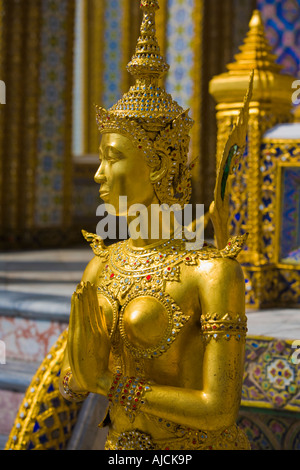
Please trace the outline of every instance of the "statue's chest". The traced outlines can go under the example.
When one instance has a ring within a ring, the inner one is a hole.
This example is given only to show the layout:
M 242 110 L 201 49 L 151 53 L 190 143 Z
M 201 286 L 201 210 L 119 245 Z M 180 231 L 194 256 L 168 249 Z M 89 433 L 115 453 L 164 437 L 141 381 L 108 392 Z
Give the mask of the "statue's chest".
M 99 276 L 98 283 L 98 289 L 99 303 L 104 310 L 111 335 L 119 338 L 132 355 L 138 358 L 150 358 L 157 357 L 166 352 L 176 338 L 178 334 L 189 318 L 166 291 L 166 283 L 171 282 L 180 283 L 180 268 L 184 260 L 190 256 L 184 252 L 180 252 L 169 241 L 162 251 L 144 251 L 140 254 L 124 248 L 124 244 L 120 244 L 111 250 L 104 269 Z

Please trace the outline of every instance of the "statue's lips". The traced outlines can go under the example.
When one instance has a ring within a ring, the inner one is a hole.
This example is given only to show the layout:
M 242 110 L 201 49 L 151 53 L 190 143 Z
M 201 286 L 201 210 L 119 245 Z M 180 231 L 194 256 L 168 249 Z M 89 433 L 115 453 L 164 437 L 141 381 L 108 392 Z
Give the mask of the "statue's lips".
M 109 192 L 105 191 L 99 191 L 100 197 L 102 199 L 107 198 L 109 196 Z

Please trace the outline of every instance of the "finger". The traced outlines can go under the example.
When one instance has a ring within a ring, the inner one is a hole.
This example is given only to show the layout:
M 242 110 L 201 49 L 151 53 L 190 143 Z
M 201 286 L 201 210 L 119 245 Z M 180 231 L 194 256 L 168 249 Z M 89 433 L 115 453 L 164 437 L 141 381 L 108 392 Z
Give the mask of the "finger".
M 90 297 L 91 297 L 90 287 L 91 286 L 87 285 L 85 287 L 83 303 L 84 317 L 85 324 L 87 329 L 89 330 L 89 334 L 95 335 L 97 332 L 97 330 L 93 321 L 92 306 L 93 308 L 92 302 Z
M 95 308 L 93 300 L 93 291 L 90 283 L 88 282 L 85 287 L 85 316 L 90 326 L 91 330 L 95 335 L 97 332 L 97 326 L 95 323 L 94 317 L 95 315 L 94 310 Z
M 74 301 L 73 319 L 72 326 L 72 331 L 70 332 L 72 336 L 72 352 L 71 350 L 72 358 L 72 371 L 76 381 L 80 386 L 80 359 L 81 351 L 83 350 L 85 341 L 84 332 L 84 327 L 82 323 L 82 317 L 81 313 L 82 307 L 82 294 L 76 294 Z
M 74 344 L 74 334 L 75 330 L 76 314 L 76 303 L 77 295 L 75 291 L 72 296 L 71 301 L 70 315 L 68 329 L 68 344 L 67 342 L 69 353 L 69 357 L 71 361 L 72 359 L 72 352 Z
M 77 306 L 77 295 L 78 294 L 74 293 L 71 300 L 71 309 L 69 322 L 68 337 L 68 353 L 71 370 L 74 371 L 74 363 L 76 347 L 77 342 L 76 337 L 77 331 L 76 333 L 76 328 Z
M 89 303 L 90 307 L 89 312 L 91 324 L 92 324 L 95 332 L 101 333 L 105 333 L 106 331 L 106 324 L 103 317 L 103 313 L 101 307 L 100 308 L 97 292 L 95 286 L 91 285 L 89 287 Z

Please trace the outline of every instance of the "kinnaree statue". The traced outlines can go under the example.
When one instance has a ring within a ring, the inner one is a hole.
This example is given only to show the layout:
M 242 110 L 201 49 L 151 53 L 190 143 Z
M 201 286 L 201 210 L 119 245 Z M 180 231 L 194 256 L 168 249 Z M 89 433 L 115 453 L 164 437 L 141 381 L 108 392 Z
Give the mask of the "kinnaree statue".
M 241 398 L 246 330 L 244 280 L 241 267 L 235 258 L 244 245 L 245 237 L 227 238 L 228 201 L 227 181 L 243 150 L 246 135 L 249 97 L 249 89 L 243 108 L 225 147 L 217 178 L 214 201 L 210 209 L 210 216 L 215 228 L 216 247 L 205 243 L 200 250 L 187 250 L 184 238 L 155 239 L 147 238 L 129 239 L 106 247 L 99 236 L 83 232 L 95 254 L 85 271 L 81 282 L 72 298 L 68 337 L 60 381 L 60 391 L 66 399 L 77 401 L 84 400 L 89 391 L 109 398 L 109 406 L 102 426 L 110 426 L 105 448 L 109 450 L 249 449 L 247 438 L 236 424 Z M 100 197 L 116 208 L 117 215 L 127 215 L 128 207 L 140 203 L 149 208 L 154 204 L 178 204 L 182 207 L 189 202 L 191 195 L 191 167 L 188 163 L 189 134 L 193 121 L 158 82 L 169 69 L 161 55 L 155 34 L 155 14 L 159 2 L 152 0 L 142 0 L 143 20 L 135 54 L 127 69 L 135 78 L 135 84 L 112 109 L 97 108 L 97 121 L 102 138 L 100 148 L 100 165 L 94 180 L 100 184 Z M 127 207 L 119 207 L 119 196 L 127 195 Z

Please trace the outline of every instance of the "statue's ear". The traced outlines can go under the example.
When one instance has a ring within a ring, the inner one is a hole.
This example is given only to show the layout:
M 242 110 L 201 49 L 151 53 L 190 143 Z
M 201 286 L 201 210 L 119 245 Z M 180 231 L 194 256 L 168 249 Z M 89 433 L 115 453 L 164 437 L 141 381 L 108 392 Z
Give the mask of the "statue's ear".
M 164 153 L 160 152 L 159 156 L 160 162 L 160 164 L 156 167 L 151 170 L 150 175 L 150 179 L 151 183 L 155 184 L 156 183 L 163 179 L 163 177 L 167 174 L 168 170 L 168 159 L 166 155 Z

